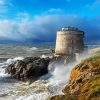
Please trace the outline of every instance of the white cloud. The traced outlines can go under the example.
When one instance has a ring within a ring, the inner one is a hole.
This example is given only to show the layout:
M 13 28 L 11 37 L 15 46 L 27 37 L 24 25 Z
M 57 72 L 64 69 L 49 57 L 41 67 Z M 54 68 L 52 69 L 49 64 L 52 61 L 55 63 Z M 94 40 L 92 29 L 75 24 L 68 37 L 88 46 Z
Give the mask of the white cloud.
M 13 40 L 24 41 L 31 38 L 32 35 L 29 33 L 30 26 L 29 28 L 30 24 L 28 23 L 20 23 L 20 24 L 15 22 L 6 20 L 2 20 L 1 22 L 0 20 L 0 38 L 4 38 Z
M 28 41 L 41 40 L 45 40 L 47 41 L 55 39 L 56 33 L 56 31 L 65 26 L 74 26 L 78 27 L 86 32 L 86 38 L 89 39 L 94 40 L 92 39 L 96 40 L 94 39 L 99 39 L 100 36 L 99 31 L 100 33 L 99 25 L 100 27 L 99 21 L 100 23 L 100 18 L 96 19 L 97 18 L 89 20 L 85 18 L 81 17 L 77 15 L 60 15 L 56 14 L 48 15 L 49 14 L 45 15 L 35 16 L 33 20 L 29 20 L 28 17 L 29 18 L 28 16 L 26 17 L 27 14 L 23 14 L 22 15 L 26 15 L 23 18 L 25 17 L 25 19 L 27 18 L 27 19 L 28 20 L 21 19 L 23 20 L 19 22 L 8 20 L 0 20 L 0 38 L 7 38 L 12 40 L 21 41 Z M 20 14 L 18 14 L 20 15 L 22 14 Z
M 50 39 L 52 35 L 53 36 L 54 36 L 56 31 L 59 26 L 60 28 L 60 24 L 65 22 L 64 21 L 63 19 L 59 19 L 62 17 L 59 15 L 42 15 L 40 16 L 35 16 L 34 20 L 33 21 L 25 20 L 24 19 L 19 23 L 13 21 L 7 20 L 1 20 L 0 23 L 0 37 L 7 38 L 14 40 L 14 39 L 19 40 L 25 40 L 34 39 L 32 40 L 37 39 L 44 40 L 44 38 L 48 39 L 50 35 Z M 27 18 L 28 20 L 28 17 L 25 17 L 25 19 Z

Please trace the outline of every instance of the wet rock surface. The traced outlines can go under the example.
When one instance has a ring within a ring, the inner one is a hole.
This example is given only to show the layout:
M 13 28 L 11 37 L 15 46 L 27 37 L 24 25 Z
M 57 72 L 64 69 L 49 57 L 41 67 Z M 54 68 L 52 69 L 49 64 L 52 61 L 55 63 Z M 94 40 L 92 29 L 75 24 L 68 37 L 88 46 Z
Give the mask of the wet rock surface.
M 18 60 L 13 63 L 9 65 L 8 66 L 5 70 L 5 74 L 6 73 L 10 74 L 11 77 L 18 80 L 25 81 L 28 79 L 35 79 L 43 75 L 48 73 L 48 67 L 50 60 L 50 58 L 46 58 L 34 57 L 28 57 L 22 60 Z
M 75 68 L 71 71 L 69 83 L 67 84 L 63 90 L 64 95 L 59 95 L 51 97 L 51 99 L 49 100 L 100 100 L 100 52 L 97 53 L 91 57 L 83 61 L 79 64 L 75 66 Z

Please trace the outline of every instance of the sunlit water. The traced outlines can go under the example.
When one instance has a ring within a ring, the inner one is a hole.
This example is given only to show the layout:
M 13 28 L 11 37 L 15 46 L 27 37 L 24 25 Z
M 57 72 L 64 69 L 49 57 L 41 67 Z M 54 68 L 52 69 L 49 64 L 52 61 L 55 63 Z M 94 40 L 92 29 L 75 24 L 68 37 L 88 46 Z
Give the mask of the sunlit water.
M 76 63 L 68 64 L 70 65 L 59 64 L 55 62 L 50 63 L 48 68 L 49 72 L 47 75 L 43 76 L 39 79 L 31 84 L 30 85 L 26 83 L 20 82 L 16 80 L 10 78 L 10 76 L 4 73 L 4 70 L 7 66 L 8 65 L 14 61 L 18 59 L 23 59 L 24 57 L 31 56 L 40 56 L 44 57 L 45 55 L 47 56 L 51 56 L 51 50 L 49 50 L 53 47 L 45 47 L 45 48 L 41 46 L 41 47 L 28 46 L 12 45 L 0 45 L 0 56 L 1 60 L 0 67 L 0 100 L 46 100 L 50 97 L 54 95 L 60 94 L 64 94 L 62 92 L 62 90 L 67 82 L 68 82 L 70 73 L 72 69 Z M 9 60 L 4 60 L 7 59 Z

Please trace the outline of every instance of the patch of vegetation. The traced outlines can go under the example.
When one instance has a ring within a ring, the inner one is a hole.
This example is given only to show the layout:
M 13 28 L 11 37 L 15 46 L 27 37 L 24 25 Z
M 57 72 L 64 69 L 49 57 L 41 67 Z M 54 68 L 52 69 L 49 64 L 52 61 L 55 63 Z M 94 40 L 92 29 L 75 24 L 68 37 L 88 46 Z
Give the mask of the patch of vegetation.
M 67 85 L 63 91 L 66 94 L 64 95 L 60 95 L 52 97 L 53 98 L 49 100 L 100 100 L 100 50 L 96 52 L 91 56 L 91 57 L 84 60 L 79 64 L 75 66 L 75 68 L 73 69 L 71 73 L 73 75 L 69 75 L 71 76 L 70 78 L 69 85 Z M 75 80 L 79 77 L 81 76 L 79 75 L 83 75 L 84 80 L 86 77 L 86 80 L 81 83 L 80 84 L 82 85 L 79 85 L 77 82 L 77 85 Z M 79 86 L 80 86 L 78 90 L 78 92 L 77 91 L 74 90 L 76 89 L 72 88 L 69 87 L 74 85 L 72 84 L 74 83 L 76 84 L 74 84 L 76 88 L 78 84 Z M 71 84 L 71 79 L 74 79 L 75 78 L 74 82 L 73 82 L 73 80 Z M 91 75 L 89 76 L 88 77 L 88 72 Z M 79 95 L 74 95 L 77 93 L 75 92 L 79 93 L 77 94 Z M 73 93 L 73 95 L 71 91 L 74 91 Z
M 88 98 L 94 98 L 100 96 L 100 86 L 94 86 L 96 87 L 92 88 L 92 90 Z
M 82 86 L 80 88 L 80 93 L 79 100 L 83 98 L 83 97 L 87 100 L 92 100 L 90 99 L 96 100 L 99 100 L 100 99 L 100 82 L 100 75 L 92 77 L 90 77 L 92 78 L 84 82 Z M 99 98 L 99 99 L 96 99 L 97 98 Z M 92 99 L 94 98 L 95 98 L 95 99 Z

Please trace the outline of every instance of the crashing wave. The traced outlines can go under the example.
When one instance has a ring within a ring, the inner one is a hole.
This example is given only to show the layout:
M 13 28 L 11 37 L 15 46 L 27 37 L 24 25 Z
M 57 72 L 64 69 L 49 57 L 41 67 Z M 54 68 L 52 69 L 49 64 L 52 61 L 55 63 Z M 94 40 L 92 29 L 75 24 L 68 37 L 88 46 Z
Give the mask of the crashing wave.
M 53 63 L 50 63 L 48 67 L 49 73 L 43 76 L 39 79 L 31 84 L 32 85 L 23 85 L 23 83 L 14 83 L 13 88 L 11 84 L 13 83 L 11 83 L 4 85 L 6 86 L 2 85 L 2 89 L 4 87 L 6 88 L 3 90 L 5 94 L 6 90 L 8 91 L 7 93 L 9 94 L 8 98 L 18 100 L 45 100 L 49 97 L 55 95 L 60 94 L 62 93 L 61 89 L 62 91 L 62 87 L 64 87 L 64 86 L 68 80 L 69 79 L 69 75 L 72 68 L 73 68 L 72 65 L 68 65 L 60 64 L 55 62 L 51 62 Z M 5 62 L 7 63 L 3 63 L 5 67 L 5 64 L 8 65 L 6 64 L 10 64 L 17 60 L 22 60 L 25 58 L 21 57 L 17 57 L 13 59 L 9 59 Z M 0 66 L 0 69 L 3 69 L 3 70 L 0 71 L 2 73 L 3 78 L 5 78 L 4 73 L 4 68 L 1 68 Z M 42 55 L 42 57 L 47 57 L 44 55 Z M 13 97 L 12 95 L 12 92 L 10 91 L 14 91 L 13 93 Z M 0 77 L 1 79 L 1 75 Z M 20 93 L 22 94 L 19 94 Z

